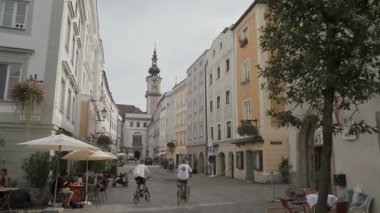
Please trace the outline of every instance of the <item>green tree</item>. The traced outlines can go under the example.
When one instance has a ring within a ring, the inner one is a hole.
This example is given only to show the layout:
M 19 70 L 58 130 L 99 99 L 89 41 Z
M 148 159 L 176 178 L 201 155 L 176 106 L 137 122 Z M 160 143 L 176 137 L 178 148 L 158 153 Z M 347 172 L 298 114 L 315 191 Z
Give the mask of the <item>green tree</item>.
M 263 87 L 267 89 L 271 100 L 290 106 L 307 108 L 307 115 L 314 114 L 319 117 L 318 124 L 323 129 L 323 143 L 322 160 L 319 175 L 319 196 L 317 208 L 317 213 L 326 212 L 328 191 L 330 185 L 331 167 L 330 169 L 333 135 L 342 132 L 343 128 L 333 120 L 333 109 L 338 105 L 341 109 L 349 111 L 357 111 L 359 105 L 369 100 L 380 92 L 379 66 L 380 44 L 380 0 L 281 0 L 268 0 L 268 11 L 265 16 L 266 24 L 262 29 L 260 44 L 264 51 L 270 56 L 266 67 L 260 67 L 262 76 L 267 80 Z M 270 110 L 268 114 L 278 120 L 281 126 L 295 126 L 299 128 L 302 124 L 302 117 L 295 116 L 291 110 L 285 111 Z M 371 133 L 377 131 L 363 121 L 352 123 L 348 134 Z

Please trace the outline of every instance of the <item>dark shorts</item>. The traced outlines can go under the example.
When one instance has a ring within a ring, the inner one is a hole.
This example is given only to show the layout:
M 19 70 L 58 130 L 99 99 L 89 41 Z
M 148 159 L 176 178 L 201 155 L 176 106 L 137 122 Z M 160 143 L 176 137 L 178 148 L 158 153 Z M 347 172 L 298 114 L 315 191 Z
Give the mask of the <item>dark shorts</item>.
M 145 184 L 146 180 L 146 179 L 140 176 L 138 177 L 136 177 L 135 180 L 138 185 L 143 184 Z
M 178 182 L 181 183 L 187 184 L 188 180 L 186 179 L 187 180 L 178 179 Z
M 69 196 L 70 192 L 70 191 L 63 190 L 59 190 L 57 193 L 58 196 L 62 197 L 66 198 L 65 197 Z

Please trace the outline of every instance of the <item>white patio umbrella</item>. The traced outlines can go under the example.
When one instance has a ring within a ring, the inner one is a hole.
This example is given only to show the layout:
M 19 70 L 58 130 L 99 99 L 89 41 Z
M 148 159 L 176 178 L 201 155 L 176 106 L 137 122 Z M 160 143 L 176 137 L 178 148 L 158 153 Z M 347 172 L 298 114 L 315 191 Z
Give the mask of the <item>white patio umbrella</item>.
M 85 199 L 85 203 L 88 203 L 88 199 L 87 195 L 88 191 L 88 161 L 98 160 L 102 160 L 117 159 L 116 157 L 113 157 L 109 155 L 109 154 L 105 152 L 100 150 L 96 151 L 80 150 L 78 151 L 74 151 L 62 157 L 62 159 L 69 160 L 86 160 L 86 186 L 85 191 L 86 195 Z
M 62 134 L 58 134 L 60 135 L 53 135 L 46 137 L 25 142 L 20 143 L 17 145 L 20 145 L 24 147 L 32 150 L 41 151 L 48 151 L 52 150 L 60 152 L 62 151 L 85 150 L 100 150 L 100 148 L 94 146 L 69 136 Z M 59 159 L 57 163 L 54 194 L 53 209 L 55 206 L 56 197 L 57 189 L 58 170 L 59 166 Z
M 128 155 L 124 153 L 117 153 L 116 156 L 120 157 L 124 157 Z

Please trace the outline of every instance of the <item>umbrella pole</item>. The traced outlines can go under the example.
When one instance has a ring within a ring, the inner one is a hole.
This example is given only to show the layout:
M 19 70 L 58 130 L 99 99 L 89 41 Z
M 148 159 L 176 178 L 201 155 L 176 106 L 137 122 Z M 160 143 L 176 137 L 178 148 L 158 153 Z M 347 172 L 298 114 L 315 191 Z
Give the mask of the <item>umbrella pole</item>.
M 88 159 L 86 162 L 86 187 L 85 191 L 86 189 L 86 195 L 85 202 L 87 205 L 88 201 Z
M 62 146 L 60 146 L 57 156 L 57 162 L 58 160 L 56 170 L 55 182 L 54 197 L 53 204 L 53 208 L 55 208 L 56 200 L 57 190 L 58 174 L 58 170 L 60 162 L 60 160 L 58 154 L 60 153 L 61 147 Z

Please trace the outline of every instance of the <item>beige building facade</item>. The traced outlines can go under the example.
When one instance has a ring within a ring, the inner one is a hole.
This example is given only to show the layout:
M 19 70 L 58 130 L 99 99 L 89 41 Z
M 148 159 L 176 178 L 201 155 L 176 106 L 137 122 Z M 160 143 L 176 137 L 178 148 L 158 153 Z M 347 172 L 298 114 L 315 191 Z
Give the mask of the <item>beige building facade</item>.
M 288 156 L 288 138 L 284 131 L 276 128 L 276 124 L 266 115 L 267 110 L 271 109 L 274 105 L 267 99 L 267 92 L 260 87 L 265 80 L 259 76 L 257 65 L 261 66 L 265 66 L 266 55 L 259 46 L 260 28 L 265 25 L 264 15 L 267 9 L 266 1 L 255 1 L 250 6 L 234 25 L 231 29 L 234 33 L 235 64 L 236 102 L 236 122 L 239 126 L 243 122 L 248 122 L 257 128 L 258 134 L 251 136 L 243 136 L 237 135 L 236 141 L 231 143 L 236 144 L 236 167 L 234 177 L 241 179 L 252 180 L 256 182 L 266 182 L 267 176 L 270 172 L 277 172 L 281 161 Z

